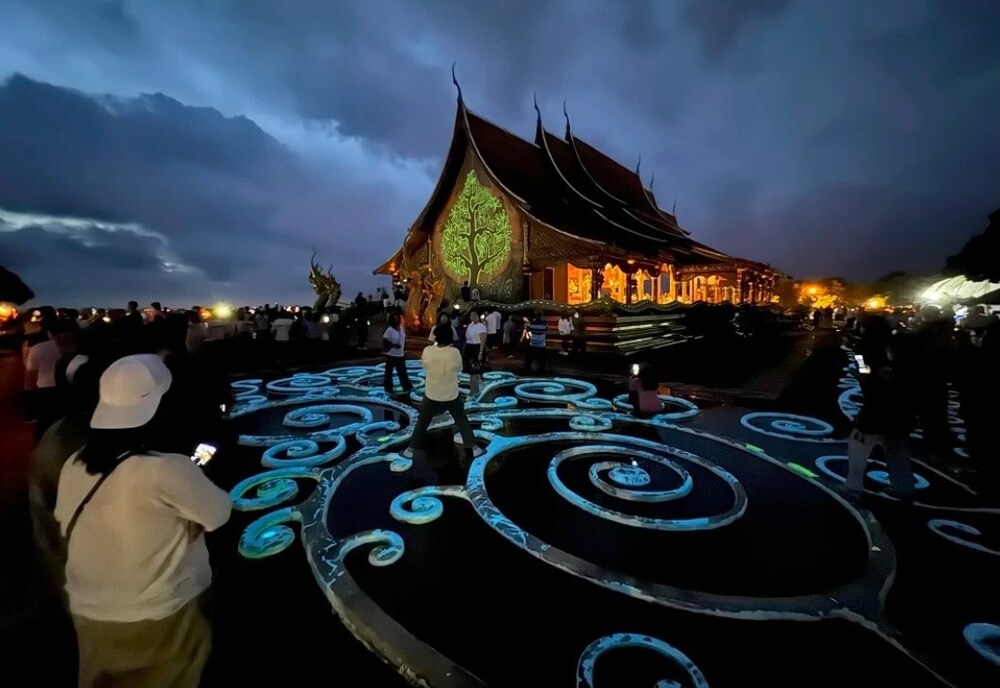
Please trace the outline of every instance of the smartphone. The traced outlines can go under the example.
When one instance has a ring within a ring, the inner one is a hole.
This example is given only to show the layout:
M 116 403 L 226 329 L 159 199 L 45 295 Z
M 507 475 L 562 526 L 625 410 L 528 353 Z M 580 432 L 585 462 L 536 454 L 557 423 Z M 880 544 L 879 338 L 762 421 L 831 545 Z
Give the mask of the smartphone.
M 217 447 L 203 443 L 202 443 L 197 446 L 194 453 L 191 457 L 191 460 L 200 466 L 203 466 L 209 462 L 215 454 L 217 450 Z
M 636 376 L 638 376 L 640 368 L 639 364 L 633 364 L 631 368 L 631 375 Z
M 867 366 L 862 355 L 855 355 L 855 360 L 858 366 L 858 372 L 861 374 L 870 374 L 871 370 L 869 366 Z

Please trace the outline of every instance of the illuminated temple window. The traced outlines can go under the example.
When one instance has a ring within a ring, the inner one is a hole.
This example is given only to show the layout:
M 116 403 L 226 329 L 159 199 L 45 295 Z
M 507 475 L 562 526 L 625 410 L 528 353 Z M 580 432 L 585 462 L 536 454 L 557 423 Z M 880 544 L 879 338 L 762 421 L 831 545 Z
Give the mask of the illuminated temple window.
M 617 266 L 607 263 L 603 270 L 603 275 L 604 279 L 601 293 L 602 297 L 607 297 L 623 303 L 626 301 L 626 296 L 627 282 L 625 273 Z
M 654 281 L 650 273 L 644 269 L 640 269 L 636 274 L 636 292 L 634 301 L 649 300 L 654 300 Z
M 673 300 L 671 294 L 671 275 L 665 272 L 660 274 L 658 277 L 658 303 L 667 303 Z
M 581 269 L 571 264 L 567 264 L 567 299 L 569 304 L 581 304 L 591 301 L 592 289 L 592 271 L 589 269 Z

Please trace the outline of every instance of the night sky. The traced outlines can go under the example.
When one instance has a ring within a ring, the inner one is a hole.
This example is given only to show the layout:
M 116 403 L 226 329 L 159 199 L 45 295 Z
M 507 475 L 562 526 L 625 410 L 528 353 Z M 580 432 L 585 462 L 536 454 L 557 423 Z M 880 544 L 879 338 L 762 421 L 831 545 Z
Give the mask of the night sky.
M 431 193 L 449 144 L 456 103 L 449 69 L 454 60 L 469 108 L 529 139 L 533 136 L 535 92 L 549 130 L 562 134 L 565 98 L 575 133 L 632 168 L 641 154 L 641 173 L 661 201 L 698 240 L 733 254 L 771 263 L 796 277 L 838 276 L 869 280 L 891 270 L 936 272 L 1000 203 L 1000 4 L 994 0 L 531 0 L 197 1 L 0 0 L 0 263 L 20 273 L 44 303 L 78 306 L 156 300 L 175 305 L 216 302 L 312 301 L 306 275 L 312 247 L 333 266 L 348 294 L 388 282 L 369 273 L 396 249 Z

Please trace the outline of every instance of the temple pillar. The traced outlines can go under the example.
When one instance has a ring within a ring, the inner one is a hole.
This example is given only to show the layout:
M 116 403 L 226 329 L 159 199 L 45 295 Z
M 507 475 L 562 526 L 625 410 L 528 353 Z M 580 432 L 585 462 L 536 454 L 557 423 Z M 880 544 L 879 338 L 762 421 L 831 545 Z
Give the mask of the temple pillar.
M 591 268 L 591 300 L 595 301 L 601 298 L 601 292 L 604 280 L 603 267 Z

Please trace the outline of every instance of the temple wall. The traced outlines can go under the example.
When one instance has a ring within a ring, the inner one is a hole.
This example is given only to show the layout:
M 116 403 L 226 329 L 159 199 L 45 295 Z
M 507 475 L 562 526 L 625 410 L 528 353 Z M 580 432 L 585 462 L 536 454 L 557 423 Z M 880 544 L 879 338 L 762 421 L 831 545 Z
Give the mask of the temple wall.
M 434 277 L 443 281 L 443 298 L 453 301 L 458 299 L 463 282 L 468 280 L 471 286 L 478 287 L 481 298 L 514 304 L 525 299 L 521 266 L 523 253 L 522 215 L 501 187 L 495 184 L 477 158 L 468 151 L 456 185 L 440 215 L 435 220 L 429 243 L 429 265 Z M 486 265 L 463 265 L 461 259 L 454 257 L 459 251 L 468 258 L 469 248 L 468 242 L 459 238 L 455 228 L 470 225 L 467 214 L 455 210 L 457 204 L 471 199 L 488 209 L 473 224 L 482 238 L 475 243 L 478 259 L 489 259 L 493 252 L 502 251 L 502 257 L 488 261 Z M 500 202 L 495 206 L 490 206 L 489 196 Z M 466 184 L 472 184 L 472 189 L 465 191 Z

